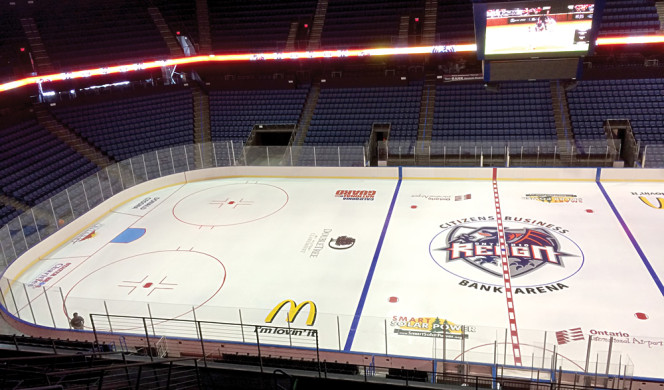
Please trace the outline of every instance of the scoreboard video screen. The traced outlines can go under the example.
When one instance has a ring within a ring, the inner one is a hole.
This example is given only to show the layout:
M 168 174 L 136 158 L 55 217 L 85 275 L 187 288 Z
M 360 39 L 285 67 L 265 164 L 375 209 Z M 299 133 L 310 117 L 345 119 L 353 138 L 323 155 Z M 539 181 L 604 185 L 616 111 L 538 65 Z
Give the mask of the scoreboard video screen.
M 510 59 L 548 57 L 581 56 L 588 54 L 591 44 L 595 6 L 595 2 L 591 0 L 580 3 L 556 0 L 552 1 L 532 1 L 489 3 L 476 3 L 474 7 L 475 15 L 478 52 L 485 59 Z

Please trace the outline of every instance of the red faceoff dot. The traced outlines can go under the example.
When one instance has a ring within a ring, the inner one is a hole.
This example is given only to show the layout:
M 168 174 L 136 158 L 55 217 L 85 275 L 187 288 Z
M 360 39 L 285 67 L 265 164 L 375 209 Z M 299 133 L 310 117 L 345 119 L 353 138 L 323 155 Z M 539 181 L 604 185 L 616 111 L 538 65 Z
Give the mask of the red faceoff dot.
M 411 209 L 415 209 L 419 206 L 416 205 L 411 205 Z
M 640 312 L 638 312 L 634 314 L 636 318 L 641 320 L 645 320 L 649 318 L 647 314 Z
M 398 297 L 393 296 L 389 298 L 389 302 L 391 303 L 395 303 L 398 302 L 399 298 L 398 300 Z
M 586 212 L 589 213 L 593 213 L 595 212 L 591 209 L 586 209 Z
M 143 288 L 149 288 L 154 284 L 150 282 L 146 283 L 143 286 Z
M 236 203 L 233 201 L 231 201 L 227 203 L 230 204 L 228 205 Z

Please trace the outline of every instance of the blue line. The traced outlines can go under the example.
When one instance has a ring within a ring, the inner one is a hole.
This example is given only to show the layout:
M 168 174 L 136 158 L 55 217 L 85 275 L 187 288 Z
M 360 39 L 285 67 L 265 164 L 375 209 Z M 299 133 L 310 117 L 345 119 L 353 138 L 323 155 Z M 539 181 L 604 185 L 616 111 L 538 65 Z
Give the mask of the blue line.
M 597 168 L 596 182 L 604 196 L 631 242 L 654 281 L 662 294 L 664 296 L 664 286 L 659 278 L 633 235 L 604 188 L 600 181 L 601 168 Z
M 344 349 L 347 353 L 351 349 L 362 312 L 371 282 L 376 268 L 377 262 L 384 240 L 389 223 L 392 214 L 402 181 L 402 168 L 400 165 L 398 169 L 399 177 L 393 196 L 384 224 L 371 264 L 362 292 L 348 335 Z

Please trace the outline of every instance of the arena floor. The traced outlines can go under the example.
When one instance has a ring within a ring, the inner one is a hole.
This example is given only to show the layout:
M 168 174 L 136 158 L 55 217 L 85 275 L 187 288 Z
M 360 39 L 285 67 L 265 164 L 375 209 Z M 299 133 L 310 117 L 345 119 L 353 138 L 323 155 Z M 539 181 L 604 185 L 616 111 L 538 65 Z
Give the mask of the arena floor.
M 43 256 L 19 274 L 30 300 L 37 303 L 43 291 L 62 291 L 62 312 L 51 313 L 35 304 L 30 307 L 38 324 L 67 327 L 67 320 L 75 310 L 86 318 L 92 313 L 252 323 L 319 329 L 320 348 L 370 353 L 549 367 L 554 349 L 560 354 L 558 364 L 566 370 L 584 371 L 589 337 L 593 337 L 589 370 L 605 372 L 610 340 L 612 336 L 611 373 L 633 370 L 634 377 L 664 378 L 664 288 L 660 281 L 664 275 L 663 241 L 660 228 L 664 222 L 664 182 L 600 182 L 592 180 L 500 180 L 494 172 L 494 180 L 367 178 L 232 177 L 167 186 L 139 196 L 119 206 Z M 23 319 L 29 320 L 27 298 L 16 301 Z M 289 299 L 302 310 L 288 319 Z M 275 313 L 281 303 L 287 308 Z

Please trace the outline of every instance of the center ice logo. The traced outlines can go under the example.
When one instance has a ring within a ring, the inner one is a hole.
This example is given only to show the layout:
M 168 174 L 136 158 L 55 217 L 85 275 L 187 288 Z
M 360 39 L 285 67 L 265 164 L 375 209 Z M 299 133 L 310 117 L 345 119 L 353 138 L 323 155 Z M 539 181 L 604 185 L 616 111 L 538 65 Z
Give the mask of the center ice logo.
M 509 267 L 509 273 L 514 281 L 515 293 L 536 294 L 557 291 L 569 287 L 560 283 L 577 273 L 584 263 L 584 256 L 579 245 L 563 234 L 569 232 L 565 228 L 543 221 L 527 218 L 503 216 L 504 225 L 505 253 Z M 490 291 L 502 293 L 504 273 L 501 258 L 500 239 L 496 222 L 492 217 L 472 217 L 450 221 L 441 225 L 442 230 L 432 240 L 429 248 L 432 259 L 444 270 L 462 279 L 459 284 L 481 291 Z
M 569 255 L 559 251 L 559 245 L 557 240 L 543 229 L 532 229 L 528 228 L 518 229 L 506 228 L 505 233 L 511 277 L 517 277 L 533 271 L 548 264 L 563 266 L 562 257 Z M 486 272 L 502 277 L 500 250 L 497 227 L 484 227 L 479 228 L 457 227 L 452 230 L 448 237 L 449 246 L 439 249 L 447 252 L 448 261 L 462 260 Z

